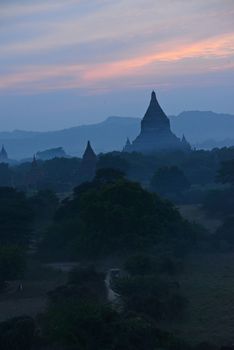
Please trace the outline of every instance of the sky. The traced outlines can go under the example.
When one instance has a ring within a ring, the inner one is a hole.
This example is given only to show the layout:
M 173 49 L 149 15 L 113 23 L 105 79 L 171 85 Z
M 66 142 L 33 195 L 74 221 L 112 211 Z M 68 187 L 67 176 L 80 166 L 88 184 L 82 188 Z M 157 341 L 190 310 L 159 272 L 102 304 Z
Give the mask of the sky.
M 155 90 L 160 103 L 167 114 L 175 115 L 185 110 L 211 110 L 215 112 L 234 113 L 234 0 L 85 0 L 0 0 L 0 131 L 19 129 L 28 130 L 55 130 L 83 124 L 97 123 L 112 115 L 139 117 L 143 116 L 149 100 L 151 90 Z

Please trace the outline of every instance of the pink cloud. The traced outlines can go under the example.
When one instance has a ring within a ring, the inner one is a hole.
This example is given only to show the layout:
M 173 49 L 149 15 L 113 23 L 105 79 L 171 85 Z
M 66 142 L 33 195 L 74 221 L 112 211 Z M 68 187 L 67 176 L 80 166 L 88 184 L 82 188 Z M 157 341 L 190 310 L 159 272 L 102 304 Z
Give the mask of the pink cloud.
M 163 85 L 163 77 L 171 76 L 177 74 L 186 74 L 227 70 L 233 69 L 234 62 L 227 62 L 227 59 L 232 60 L 234 56 L 234 33 L 211 38 L 208 40 L 202 40 L 191 44 L 181 44 L 177 46 L 175 42 L 168 50 L 161 48 L 161 51 L 145 55 L 139 55 L 132 58 L 99 64 L 86 64 L 31 66 L 24 68 L 18 72 L 0 76 L 0 89 L 8 91 L 11 90 L 17 90 L 31 92 L 53 90 L 81 88 L 94 91 L 98 89 L 109 89 L 111 85 L 115 85 L 116 81 L 120 81 L 128 77 L 139 77 L 138 82 L 139 85 L 142 75 L 153 73 L 162 78 Z M 110 82 L 108 87 L 105 82 Z M 143 78 L 142 83 L 145 83 Z
M 171 62 L 178 61 L 190 58 L 199 58 L 203 59 L 234 56 L 234 32 L 220 37 L 216 37 L 211 39 L 181 46 L 169 50 L 125 60 L 98 65 L 92 69 L 88 70 L 85 74 L 85 79 L 91 81 L 113 78 L 122 75 L 129 74 L 148 65 L 159 62 Z

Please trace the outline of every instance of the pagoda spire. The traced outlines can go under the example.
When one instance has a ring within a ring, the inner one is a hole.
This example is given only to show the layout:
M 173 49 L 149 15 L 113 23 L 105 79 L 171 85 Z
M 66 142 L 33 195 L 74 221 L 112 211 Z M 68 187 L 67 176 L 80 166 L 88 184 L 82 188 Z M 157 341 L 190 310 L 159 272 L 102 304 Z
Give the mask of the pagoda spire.
M 94 177 L 96 172 L 97 156 L 94 151 L 91 145 L 90 141 L 88 141 L 87 144 L 85 151 L 82 158 L 80 167 L 79 172 L 78 180 L 80 184 L 81 183 L 87 181 L 91 181 Z
M 4 144 L 2 144 L 2 147 L 0 153 L 0 162 L 7 162 L 8 160 L 8 155 L 4 146 Z
M 128 152 L 131 148 L 131 143 L 128 137 L 127 138 L 126 143 L 123 149 L 123 152 Z
M 89 140 L 88 140 L 86 148 L 82 158 L 83 162 L 84 160 L 88 160 L 95 159 L 95 162 L 97 157 L 96 155 L 92 147 L 91 148 L 91 144 Z
M 150 103 L 147 110 L 141 123 L 141 128 L 142 132 L 149 130 L 168 129 L 169 131 L 170 127 L 170 123 L 168 118 L 162 109 L 157 100 L 155 91 L 153 91 L 152 90 Z

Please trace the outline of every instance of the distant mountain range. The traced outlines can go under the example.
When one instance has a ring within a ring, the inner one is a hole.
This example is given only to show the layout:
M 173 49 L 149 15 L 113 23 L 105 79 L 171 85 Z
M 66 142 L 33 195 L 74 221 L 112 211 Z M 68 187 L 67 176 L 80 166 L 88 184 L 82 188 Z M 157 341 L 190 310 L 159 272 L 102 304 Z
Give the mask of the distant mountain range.
M 12 132 L 0 132 L 0 143 L 4 144 L 10 158 L 19 159 L 29 157 L 33 154 L 46 149 L 58 147 L 63 147 L 68 154 L 81 157 L 88 139 L 90 140 L 94 148 L 97 153 L 122 149 L 128 136 L 132 140 L 136 137 L 140 130 L 140 118 L 118 117 L 113 116 L 98 124 L 86 125 L 74 127 L 58 131 L 46 132 L 31 132 L 16 130 Z M 234 115 L 223 114 L 219 114 L 211 112 L 188 111 L 175 116 L 170 116 L 172 130 L 176 135 L 180 137 L 184 134 L 190 143 L 195 147 L 209 149 L 215 147 L 229 146 L 234 145 Z

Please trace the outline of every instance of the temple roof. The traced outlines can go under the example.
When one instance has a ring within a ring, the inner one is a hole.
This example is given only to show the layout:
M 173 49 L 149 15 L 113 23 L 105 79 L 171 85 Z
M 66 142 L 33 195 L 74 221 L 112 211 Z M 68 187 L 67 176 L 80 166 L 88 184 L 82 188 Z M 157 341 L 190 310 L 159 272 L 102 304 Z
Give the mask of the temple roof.
M 89 160 L 96 159 L 97 157 L 91 146 L 90 141 L 88 141 L 87 144 L 85 151 L 82 158 L 84 160 Z
M 0 157 L 3 158 L 7 159 L 8 157 L 8 155 L 5 149 L 4 145 L 2 145 L 2 148 L 0 152 Z
M 149 106 L 142 121 L 142 128 L 156 128 L 164 126 L 168 128 L 170 125 L 169 120 L 159 104 L 157 100 L 155 91 L 152 91 L 151 96 L 151 98 Z

